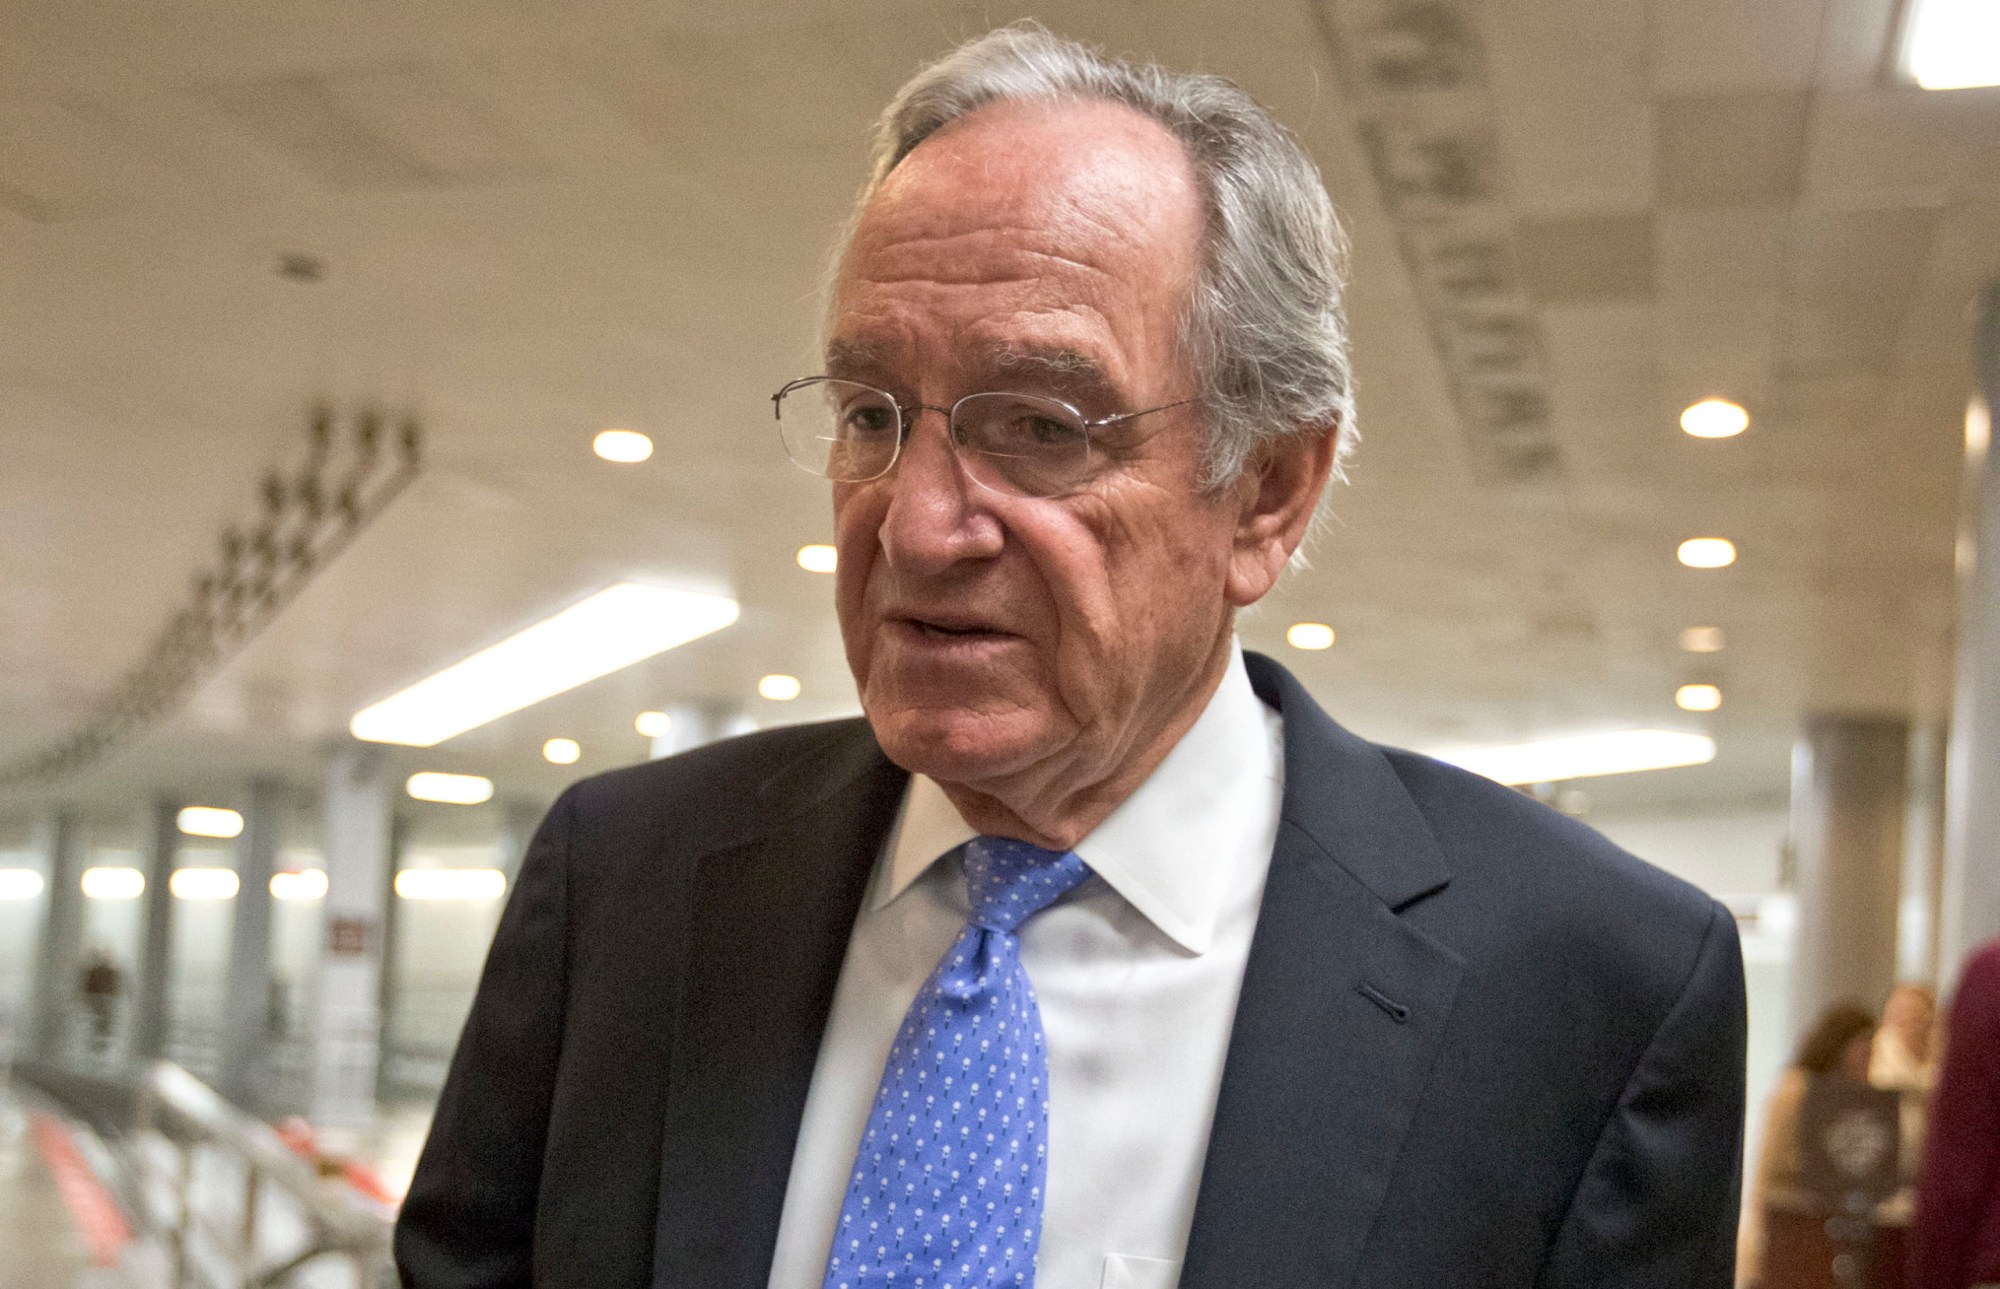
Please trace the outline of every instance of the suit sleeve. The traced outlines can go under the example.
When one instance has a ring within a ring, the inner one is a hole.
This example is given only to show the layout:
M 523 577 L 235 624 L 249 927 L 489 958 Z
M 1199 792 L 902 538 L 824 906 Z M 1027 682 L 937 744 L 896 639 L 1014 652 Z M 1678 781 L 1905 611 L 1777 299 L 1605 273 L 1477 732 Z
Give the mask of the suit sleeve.
M 566 978 L 569 850 L 575 822 L 572 794 L 566 793 L 546 816 L 529 847 L 485 963 L 474 1003 L 457 1046 L 429 1135 L 395 1229 L 395 1254 L 404 1289 L 487 1289 L 530 1285 L 534 1224 L 550 1108 L 561 1041 Z
M 1716 903 L 1688 978 L 1628 1079 L 1597 1142 L 1538 1283 L 1544 1289 L 1618 1286 L 1622 1289 L 1726 1289 L 1733 1284 L 1744 1105 L 1746 1009 L 1740 949 L 1732 915 Z

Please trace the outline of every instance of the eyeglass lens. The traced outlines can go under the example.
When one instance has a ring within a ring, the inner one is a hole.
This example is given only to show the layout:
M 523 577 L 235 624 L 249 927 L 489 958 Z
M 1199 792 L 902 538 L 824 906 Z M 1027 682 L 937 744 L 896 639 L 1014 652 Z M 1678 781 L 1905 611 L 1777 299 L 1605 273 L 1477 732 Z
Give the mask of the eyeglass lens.
M 1031 395 L 983 392 L 960 399 L 952 410 L 951 435 L 959 457 L 970 476 L 985 487 L 1011 494 L 1042 497 L 1058 495 L 1082 482 L 1090 465 L 1089 431 L 1079 415 L 1062 403 Z M 788 455 L 805 470 L 836 481 L 851 482 L 875 478 L 887 472 L 896 460 L 902 436 L 902 412 L 886 393 L 851 382 L 828 379 L 788 387 L 777 401 L 778 418 Z

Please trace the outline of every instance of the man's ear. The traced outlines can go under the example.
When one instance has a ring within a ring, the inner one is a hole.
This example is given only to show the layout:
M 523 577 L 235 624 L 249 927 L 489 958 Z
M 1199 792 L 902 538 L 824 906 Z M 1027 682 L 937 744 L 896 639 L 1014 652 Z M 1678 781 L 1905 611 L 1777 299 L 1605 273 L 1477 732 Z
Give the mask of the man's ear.
M 1333 466 L 1337 442 L 1337 425 L 1295 434 L 1268 442 L 1257 450 L 1232 491 L 1239 499 L 1240 509 L 1225 590 L 1231 604 L 1240 609 L 1254 603 L 1270 590 L 1304 538 Z

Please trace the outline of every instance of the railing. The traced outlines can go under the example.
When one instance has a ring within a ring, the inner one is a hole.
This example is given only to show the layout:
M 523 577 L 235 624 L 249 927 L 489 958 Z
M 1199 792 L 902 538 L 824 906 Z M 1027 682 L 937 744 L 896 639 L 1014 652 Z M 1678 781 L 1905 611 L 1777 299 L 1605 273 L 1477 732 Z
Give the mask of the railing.
M 383 1289 L 396 1284 L 390 1256 L 391 1215 L 338 1180 L 323 1178 L 313 1163 L 290 1150 L 270 1127 L 242 1112 L 178 1066 L 162 1063 L 150 1067 L 138 1082 L 128 1157 L 143 1223 L 167 1244 L 172 1289 L 253 1289 L 305 1283 Z M 338 1275 L 342 1261 L 352 1277 Z

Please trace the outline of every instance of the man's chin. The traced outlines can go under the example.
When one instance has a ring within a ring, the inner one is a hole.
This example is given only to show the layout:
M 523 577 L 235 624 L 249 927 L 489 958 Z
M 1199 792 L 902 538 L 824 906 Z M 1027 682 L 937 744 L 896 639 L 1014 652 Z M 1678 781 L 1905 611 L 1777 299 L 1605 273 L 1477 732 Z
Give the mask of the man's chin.
M 974 785 L 1014 775 L 1049 754 L 1051 742 L 1047 725 L 1036 713 L 1015 709 L 998 715 L 965 708 L 899 707 L 868 710 L 871 726 L 887 757 L 902 768 L 945 783 Z

